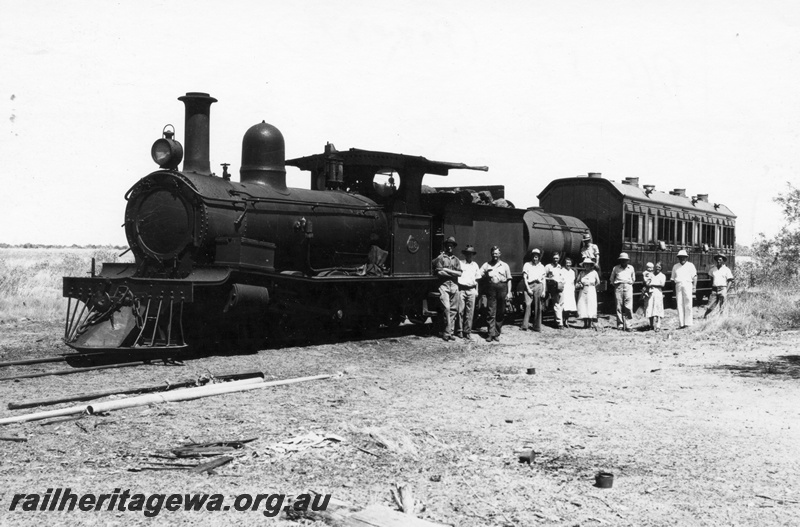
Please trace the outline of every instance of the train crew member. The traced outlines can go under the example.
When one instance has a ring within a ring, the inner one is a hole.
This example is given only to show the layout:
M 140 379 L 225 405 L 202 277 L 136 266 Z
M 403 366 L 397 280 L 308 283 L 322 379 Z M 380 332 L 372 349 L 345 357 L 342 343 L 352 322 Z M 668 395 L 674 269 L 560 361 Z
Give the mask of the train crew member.
M 444 251 L 434 261 L 434 271 L 440 280 L 439 290 L 443 319 L 443 332 L 442 336 L 445 341 L 454 340 L 453 333 L 454 322 L 458 311 L 458 290 L 457 280 L 462 274 L 460 263 L 459 259 L 452 253 L 457 244 L 455 238 L 451 236 L 444 241 Z
M 547 286 L 546 290 L 552 302 L 552 306 L 554 311 L 557 329 L 563 329 L 563 301 L 562 294 L 564 287 L 564 281 L 563 268 L 560 264 L 560 256 L 557 252 L 553 254 L 551 263 L 545 266 L 545 277 Z
M 600 282 L 599 275 L 595 268 L 595 262 L 589 258 L 585 258 L 582 262 L 583 269 L 578 279 L 576 287 L 579 291 L 579 295 L 577 305 L 578 318 L 583 320 L 584 324 L 584 328 L 592 328 L 596 330 L 595 320 L 597 319 L 597 300 L 596 287 Z
M 617 328 L 626 331 L 630 331 L 629 320 L 632 315 L 633 291 L 633 284 L 635 280 L 635 270 L 629 264 L 629 255 L 623 251 L 618 258 L 619 264 L 614 267 L 611 273 L 609 282 L 615 287 Z
M 595 244 L 592 243 L 592 237 L 590 233 L 585 233 L 582 239 L 581 256 L 582 259 L 590 258 L 595 264 L 595 266 L 598 271 L 600 270 L 599 266 L 600 256 L 599 247 Z
M 563 307 L 563 317 L 564 327 L 569 327 L 568 323 L 569 317 L 577 312 L 576 295 L 575 283 L 576 281 L 576 275 L 575 271 L 572 267 L 572 258 L 566 257 L 564 261 L 565 263 L 563 271 L 564 285 L 561 295 Z
M 656 331 L 660 331 L 660 322 L 664 315 L 663 302 L 663 288 L 666 282 L 666 277 L 662 272 L 662 266 L 661 262 L 656 262 L 653 273 L 645 278 L 645 284 L 648 288 L 649 292 L 649 297 L 646 306 L 646 311 L 645 315 L 649 318 L 650 324 L 650 328 Z
M 532 329 L 537 332 L 541 332 L 542 310 L 542 300 L 545 295 L 545 290 L 544 286 L 546 275 L 545 267 L 540 263 L 541 251 L 535 248 L 530 252 L 530 260 L 523 265 L 523 280 L 525 288 L 525 309 L 521 327 L 522 331 L 527 331 L 529 327 L 531 312 L 533 310 L 534 321 Z
M 455 336 L 462 336 L 467 340 L 471 340 L 472 325 L 478 288 L 478 282 L 481 278 L 481 273 L 479 265 L 473 261 L 474 256 L 477 252 L 473 246 L 469 245 L 461 252 L 466 259 L 460 261 L 462 273 L 458 278 L 458 314 L 455 323 Z
M 712 293 L 710 298 L 708 307 L 703 318 L 707 318 L 712 311 L 718 306 L 721 313 L 723 311 L 729 286 L 734 281 L 734 277 L 731 271 L 726 265 L 727 257 L 722 254 L 717 254 L 713 257 L 717 264 L 709 269 L 708 273 L 712 278 Z
M 692 263 L 688 261 L 688 253 L 684 250 L 680 250 L 677 255 L 679 262 L 672 267 L 671 279 L 674 283 L 674 287 L 677 306 L 679 325 L 679 330 L 693 325 L 692 301 L 696 291 L 697 279 L 697 272 L 695 267 Z
M 496 245 L 491 248 L 491 260 L 483 264 L 481 268 L 481 276 L 487 278 L 489 282 L 488 295 L 488 313 L 487 317 L 488 333 L 487 341 L 498 341 L 502 329 L 505 312 L 506 301 L 511 299 L 512 295 L 511 284 L 511 274 L 509 266 L 500 259 L 501 251 Z

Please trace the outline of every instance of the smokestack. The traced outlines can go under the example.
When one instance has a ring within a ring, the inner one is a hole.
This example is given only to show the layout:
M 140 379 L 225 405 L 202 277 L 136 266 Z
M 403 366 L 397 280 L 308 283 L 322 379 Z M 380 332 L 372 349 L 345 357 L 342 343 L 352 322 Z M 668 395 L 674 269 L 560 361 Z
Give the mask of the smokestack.
M 602 177 L 602 174 L 598 172 L 589 172 L 588 175 L 588 177 L 593 178 L 598 178 Z
M 699 201 L 708 202 L 709 195 L 707 194 L 697 194 L 697 198 Z
M 183 171 L 188 172 L 193 172 L 197 174 L 211 176 L 209 153 L 210 115 L 210 105 L 218 100 L 205 93 L 199 92 L 187 92 L 187 95 L 177 98 L 185 103 L 185 157 Z
M 677 196 L 686 197 L 685 190 L 687 189 L 675 189 L 669 193 L 672 195 Z

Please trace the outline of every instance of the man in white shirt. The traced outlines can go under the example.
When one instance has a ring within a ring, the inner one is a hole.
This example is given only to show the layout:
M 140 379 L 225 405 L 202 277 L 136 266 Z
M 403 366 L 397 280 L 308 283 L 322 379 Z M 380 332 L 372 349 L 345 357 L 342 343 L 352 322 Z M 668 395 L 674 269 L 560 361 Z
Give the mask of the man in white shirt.
M 479 265 L 473 261 L 474 256 L 477 252 L 472 245 L 468 245 L 462 252 L 466 258 L 460 262 L 462 273 L 458 278 L 458 282 L 459 294 L 458 315 L 455 322 L 455 333 L 456 337 L 462 336 L 466 340 L 471 340 L 472 325 L 474 316 L 474 311 L 478 289 L 478 281 L 482 276 Z
M 633 267 L 628 264 L 630 259 L 627 253 L 623 252 L 618 258 L 619 264 L 614 267 L 611 273 L 609 281 L 615 289 L 617 328 L 626 331 L 631 331 L 628 322 L 632 315 L 633 293 L 633 284 L 635 280 L 635 271 Z
M 554 253 L 552 257 L 552 263 L 545 266 L 546 289 L 549 294 L 552 301 L 556 322 L 556 326 L 559 330 L 564 328 L 563 321 L 563 304 L 561 292 L 563 291 L 565 278 L 563 273 L 564 271 L 560 263 L 560 257 L 559 253 Z
M 522 331 L 528 331 L 531 313 L 533 309 L 534 322 L 533 320 L 533 331 L 541 332 L 542 308 L 542 300 L 545 295 L 545 291 L 544 287 L 546 276 L 546 271 L 544 266 L 540 263 L 541 251 L 535 248 L 531 251 L 530 260 L 523 265 L 523 280 L 525 287 L 525 310 L 521 327 Z
M 672 267 L 671 279 L 674 283 L 675 296 L 676 300 L 679 324 L 679 330 L 693 325 L 693 321 L 692 304 L 694 295 L 696 291 L 697 277 L 697 272 L 694 264 L 688 261 L 688 253 L 684 250 L 680 250 L 677 255 L 679 262 Z
M 703 318 L 707 318 L 712 311 L 718 306 L 721 313 L 723 311 L 729 286 L 734 281 L 734 277 L 731 271 L 725 264 L 727 257 L 722 254 L 717 254 L 713 257 L 717 264 L 709 269 L 708 273 L 712 278 L 712 292 L 709 299 L 709 304 Z

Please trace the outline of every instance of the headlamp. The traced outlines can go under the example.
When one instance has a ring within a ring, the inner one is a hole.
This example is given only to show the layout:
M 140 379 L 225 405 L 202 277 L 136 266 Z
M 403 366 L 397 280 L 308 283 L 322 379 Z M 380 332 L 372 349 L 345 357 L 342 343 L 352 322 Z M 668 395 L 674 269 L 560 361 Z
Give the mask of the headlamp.
M 174 126 L 167 124 L 162 132 L 163 137 L 155 141 L 151 149 L 151 155 L 154 162 L 162 168 L 171 169 L 176 169 L 182 160 L 183 156 L 183 149 L 180 143 L 173 139 L 174 135 Z M 167 127 L 172 127 L 172 130 L 168 130 Z

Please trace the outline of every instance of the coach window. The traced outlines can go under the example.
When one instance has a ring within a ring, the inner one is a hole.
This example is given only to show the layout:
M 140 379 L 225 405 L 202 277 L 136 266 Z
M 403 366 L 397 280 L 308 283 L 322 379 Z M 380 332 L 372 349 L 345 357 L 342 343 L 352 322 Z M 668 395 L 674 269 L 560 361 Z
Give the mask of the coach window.
M 685 230 L 686 234 L 684 242 L 687 245 L 692 245 L 693 239 L 694 223 L 688 220 L 685 224 Z
M 654 223 L 655 219 L 652 215 L 648 215 L 647 219 L 646 242 L 648 243 L 656 241 L 654 235 Z
M 701 225 L 701 235 L 700 244 L 706 244 L 710 246 L 714 246 L 715 225 L 704 222 Z
M 635 243 L 641 241 L 641 217 L 639 214 L 627 213 L 625 215 L 624 238 L 626 242 L 631 242 Z
M 723 246 L 726 248 L 731 248 L 734 246 L 733 231 L 734 229 L 731 227 L 723 227 Z
M 657 239 L 663 241 L 667 243 L 674 243 L 675 239 L 675 221 L 669 218 L 658 218 L 657 227 L 658 225 L 657 234 Z
M 676 235 L 675 242 L 680 245 L 684 243 L 684 222 L 681 220 L 676 220 Z

